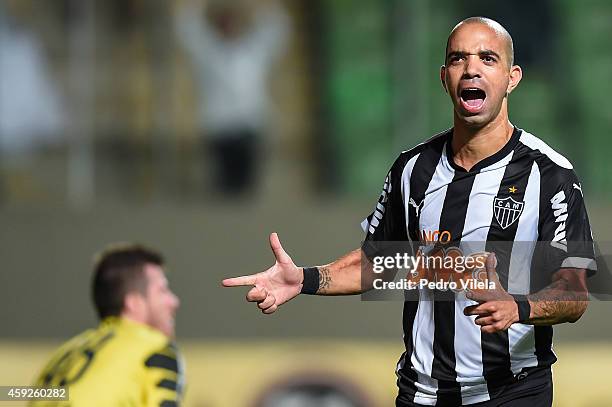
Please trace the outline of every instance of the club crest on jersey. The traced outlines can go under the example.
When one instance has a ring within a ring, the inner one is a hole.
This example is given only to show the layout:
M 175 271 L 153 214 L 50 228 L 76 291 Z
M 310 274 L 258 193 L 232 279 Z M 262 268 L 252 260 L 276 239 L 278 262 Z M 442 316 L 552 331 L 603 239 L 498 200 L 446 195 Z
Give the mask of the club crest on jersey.
M 509 196 L 505 198 L 494 198 L 494 215 L 497 221 L 502 228 L 502 229 L 506 229 L 518 220 L 523 210 L 524 206 L 524 202 L 519 202 L 512 198 Z

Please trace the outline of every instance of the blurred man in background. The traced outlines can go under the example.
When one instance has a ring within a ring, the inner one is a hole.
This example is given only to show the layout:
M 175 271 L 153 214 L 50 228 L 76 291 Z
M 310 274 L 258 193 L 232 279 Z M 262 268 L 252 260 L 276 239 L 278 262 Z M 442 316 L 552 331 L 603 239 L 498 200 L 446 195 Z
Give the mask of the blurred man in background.
M 175 314 L 179 306 L 179 300 L 169 288 L 163 269 L 164 261 L 158 252 L 136 245 L 125 245 L 111 248 L 104 252 L 96 262 L 93 279 L 93 302 L 101 322 L 97 328 L 85 331 L 67 342 L 56 351 L 37 379 L 36 386 L 67 386 L 71 407 L 142 406 L 170 407 L 179 405 L 182 398 L 184 382 L 182 362 L 177 349 L 173 342 L 175 334 Z M 31 406 L 40 407 L 58 402 L 34 402 Z
M 28 25 L 21 21 L 16 2 L 0 2 L 0 200 L 19 193 L 32 180 L 27 167 L 31 166 L 32 154 L 42 148 L 58 144 L 62 141 L 65 124 L 65 107 L 60 90 L 51 72 L 50 65 L 42 41 Z
M 268 315 L 299 294 L 338 295 L 359 294 L 372 287 L 362 281 L 362 265 L 384 253 L 385 244 L 410 241 L 423 246 L 442 243 L 438 237 L 448 233 L 450 247 L 478 247 L 490 253 L 485 263 L 490 289 L 455 292 L 448 289 L 421 288 L 415 293 L 419 301 L 405 301 L 403 319 L 405 351 L 400 358 L 396 370 L 399 393 L 395 404 L 402 407 L 471 405 L 481 407 L 551 407 L 553 398 L 551 365 L 557 360 L 552 348 L 552 324 L 577 321 L 586 310 L 588 302 L 586 276 L 596 271 L 592 236 L 579 181 L 569 161 L 533 135 L 514 126 L 508 117 L 508 97 L 521 81 L 522 69 L 515 64 L 512 37 L 500 24 L 487 18 L 473 17 L 460 22 L 449 35 L 440 80 L 453 105 L 454 127 L 399 155 L 388 174 L 375 209 L 363 224 L 366 236 L 362 247 L 329 264 L 318 267 L 297 267 L 282 247 L 276 234 L 270 235 L 270 244 L 276 259 L 275 265 L 262 273 L 223 280 L 225 286 L 254 285 L 246 297 Z M 541 242 L 549 257 L 514 250 L 518 245 L 505 250 L 492 242 L 522 242 Z M 541 286 L 534 284 L 537 279 L 546 280 Z M 546 263 L 542 268 L 534 266 L 541 261 Z
M 268 131 L 270 111 L 270 77 L 280 54 L 284 47 L 289 29 L 289 22 L 286 14 L 280 3 L 273 1 L 262 2 L 217 0 L 205 2 L 194 0 L 186 0 L 177 10 L 175 26 L 179 42 L 187 52 L 199 89 L 198 124 L 205 140 L 204 147 L 209 150 L 213 160 L 213 180 L 218 192 L 229 194 L 241 194 L 247 191 L 256 183 L 260 165 L 262 140 Z

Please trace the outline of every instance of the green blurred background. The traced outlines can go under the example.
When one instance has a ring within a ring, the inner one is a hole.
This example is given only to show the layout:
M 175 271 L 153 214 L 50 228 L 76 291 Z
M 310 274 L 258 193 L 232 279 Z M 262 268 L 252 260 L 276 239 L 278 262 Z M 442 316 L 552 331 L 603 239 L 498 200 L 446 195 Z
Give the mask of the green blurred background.
M 243 301 L 245 290 L 220 288 L 221 278 L 264 270 L 272 261 L 266 237 L 275 230 L 298 265 L 323 264 L 358 246 L 363 235 L 358 223 L 374 208 L 385 174 L 398 153 L 451 126 L 452 110 L 437 77 L 447 35 L 456 22 L 470 15 L 484 15 L 501 21 L 515 38 L 516 62 L 524 68 L 524 79 L 509 101 L 512 123 L 539 136 L 570 159 L 581 177 L 596 240 L 612 242 L 612 161 L 609 156 L 612 115 L 608 100 L 612 90 L 612 3 L 606 0 L 426 1 L 272 0 L 226 1 L 244 24 L 261 9 L 282 9 L 284 43 L 266 67 L 265 90 L 269 108 L 258 142 L 257 175 L 246 190 L 231 194 L 215 186 L 212 164 L 215 158 L 200 117 L 201 105 L 215 105 L 199 81 L 199 66 L 180 41 L 177 14 L 190 0 L 0 0 L 0 360 L 0 385 L 24 385 L 30 382 L 54 345 L 96 323 L 88 292 L 93 254 L 112 241 L 137 241 L 159 248 L 168 258 L 171 284 L 183 303 L 178 316 L 178 335 L 187 357 L 188 381 L 187 406 L 277 406 L 260 400 L 288 377 L 337 384 L 338 392 L 361 394 L 363 405 L 390 406 L 395 393 L 394 362 L 402 351 L 400 302 L 361 302 L 359 298 L 298 298 L 273 316 L 265 317 Z M 577 324 L 561 326 L 555 331 L 560 357 L 556 372 L 556 406 L 612 406 L 605 368 L 612 360 L 611 305 L 597 301 Z

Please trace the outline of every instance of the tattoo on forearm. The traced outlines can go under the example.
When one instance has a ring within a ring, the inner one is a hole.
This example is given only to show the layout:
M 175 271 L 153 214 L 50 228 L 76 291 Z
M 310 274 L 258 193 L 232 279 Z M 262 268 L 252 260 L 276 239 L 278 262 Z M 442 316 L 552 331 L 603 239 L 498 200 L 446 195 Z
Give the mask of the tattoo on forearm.
M 326 290 L 329 289 L 332 280 L 331 275 L 331 271 L 326 267 L 320 267 L 319 270 L 319 282 L 318 293 L 326 293 Z
M 529 321 L 535 324 L 551 324 L 577 320 L 586 308 L 588 299 L 588 294 L 581 292 L 571 291 L 568 283 L 565 279 L 560 279 L 555 281 L 546 288 L 528 297 L 532 305 L 532 317 Z

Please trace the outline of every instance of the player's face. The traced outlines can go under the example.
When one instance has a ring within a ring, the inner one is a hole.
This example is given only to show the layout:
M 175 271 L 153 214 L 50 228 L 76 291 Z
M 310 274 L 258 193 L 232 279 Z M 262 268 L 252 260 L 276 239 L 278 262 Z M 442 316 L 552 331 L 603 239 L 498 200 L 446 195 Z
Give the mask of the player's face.
M 174 337 L 175 329 L 175 315 L 179 305 L 179 299 L 170 289 L 166 278 L 162 268 L 159 266 L 151 264 L 147 264 L 144 269 L 147 282 L 147 290 L 145 298 L 147 309 L 147 324 L 159 330 L 169 337 Z
M 441 69 L 441 80 L 454 105 L 455 117 L 470 127 L 481 128 L 492 122 L 502 114 L 507 118 L 507 95 L 517 86 L 521 76 L 520 66 L 510 66 L 506 40 L 502 36 L 490 27 L 484 24 L 464 24 L 455 30 L 450 39 L 447 50 L 445 64 Z

